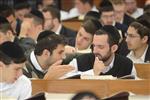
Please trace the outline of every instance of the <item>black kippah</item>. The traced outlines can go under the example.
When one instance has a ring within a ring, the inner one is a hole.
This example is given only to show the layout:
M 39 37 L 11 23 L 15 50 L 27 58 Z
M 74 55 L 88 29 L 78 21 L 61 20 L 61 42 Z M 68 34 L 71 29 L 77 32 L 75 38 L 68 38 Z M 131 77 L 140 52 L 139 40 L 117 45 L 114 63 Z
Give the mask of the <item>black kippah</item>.
M 44 20 L 44 16 L 43 16 L 42 12 L 41 12 L 38 10 L 34 10 L 36 9 L 32 10 L 31 10 L 30 14 L 31 12 L 31 14 Z
M 112 36 L 112 39 L 113 37 L 115 41 L 118 45 L 119 43 L 119 41 L 121 37 L 120 36 L 119 32 L 116 27 L 115 27 L 111 25 L 106 25 L 101 28 L 103 30 Z
M 87 18 L 91 19 L 89 18 L 99 20 L 100 18 L 100 13 L 95 11 L 91 11 L 87 12 L 87 14 L 85 15 L 85 19 Z
M 39 41 L 43 39 L 44 38 L 48 37 L 48 36 L 56 33 L 48 30 L 47 30 L 40 32 L 40 33 L 37 38 L 37 41 Z
M 2 52 L 9 57 L 13 59 L 15 63 L 24 62 L 26 59 L 24 55 L 24 53 L 21 47 L 17 44 L 13 42 L 7 41 L 9 42 L 5 42 L 0 45 L 0 51 Z

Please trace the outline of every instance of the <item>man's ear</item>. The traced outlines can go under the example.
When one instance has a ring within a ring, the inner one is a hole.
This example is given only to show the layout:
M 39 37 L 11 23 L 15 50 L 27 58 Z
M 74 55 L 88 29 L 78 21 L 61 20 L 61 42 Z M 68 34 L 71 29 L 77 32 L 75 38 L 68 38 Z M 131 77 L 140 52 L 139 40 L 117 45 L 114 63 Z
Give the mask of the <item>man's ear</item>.
M 45 49 L 44 48 L 43 53 L 42 55 L 46 56 L 50 56 L 51 54 L 49 50 Z
M 148 36 L 144 36 L 142 39 L 142 41 L 143 43 L 147 43 L 148 39 Z
M 111 46 L 111 50 L 114 54 L 117 50 L 118 48 L 118 45 L 114 44 L 115 45 Z

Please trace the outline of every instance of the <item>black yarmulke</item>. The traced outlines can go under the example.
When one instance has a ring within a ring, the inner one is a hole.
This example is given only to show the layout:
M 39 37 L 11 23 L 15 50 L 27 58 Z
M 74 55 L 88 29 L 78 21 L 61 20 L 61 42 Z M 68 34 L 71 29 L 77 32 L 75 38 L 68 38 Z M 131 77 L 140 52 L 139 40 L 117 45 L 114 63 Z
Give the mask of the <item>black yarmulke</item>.
M 120 38 L 121 38 L 119 32 L 116 27 L 115 27 L 111 25 L 106 25 L 101 28 L 103 30 L 112 36 L 112 39 L 113 37 L 115 41 L 118 45 L 119 44 Z
M 85 14 L 84 20 L 91 19 L 99 20 L 100 18 L 100 13 L 95 11 L 91 11 L 87 12 L 86 16 Z
M 14 62 L 24 62 L 26 59 L 24 55 L 24 53 L 21 47 L 17 44 L 13 42 L 7 41 L 8 42 L 4 42 L 4 43 L 0 45 L 0 51 L 1 51 L 6 55 L 11 58 L 15 60 Z
M 112 6 L 112 3 L 108 0 L 102 0 L 102 1 L 99 6 L 102 7 L 108 7 Z
M 44 17 L 41 11 L 33 9 L 34 10 L 31 10 L 30 14 L 31 12 L 31 14 L 44 20 Z
M 102 1 L 99 6 L 99 12 L 101 13 L 105 11 L 110 11 L 114 10 L 112 3 L 108 0 L 102 0 Z
M 56 33 L 48 30 L 47 30 L 40 32 L 40 33 L 37 38 L 37 41 L 39 41 L 43 39 L 44 38 L 48 37 L 48 36 Z

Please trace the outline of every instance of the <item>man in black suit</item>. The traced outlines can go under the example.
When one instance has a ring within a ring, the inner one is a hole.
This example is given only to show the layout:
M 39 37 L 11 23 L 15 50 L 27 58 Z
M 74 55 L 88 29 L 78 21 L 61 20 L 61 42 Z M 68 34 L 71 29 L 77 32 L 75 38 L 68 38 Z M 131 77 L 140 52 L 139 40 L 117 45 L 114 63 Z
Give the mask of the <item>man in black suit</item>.
M 44 25 L 45 30 L 50 30 L 56 33 L 56 34 L 63 35 L 66 39 L 69 45 L 74 46 L 76 34 L 76 32 L 72 30 L 67 28 L 61 24 L 60 16 L 60 12 L 56 7 L 52 6 L 47 6 L 49 7 L 44 8 L 42 12 L 43 12 L 44 17 L 45 21 L 45 27 Z
M 150 35 L 149 31 L 150 32 L 149 28 L 144 25 L 141 24 L 137 22 L 132 22 L 134 23 L 131 23 L 127 31 L 127 36 L 126 40 L 127 44 L 129 50 L 131 50 L 129 54 L 126 56 L 129 58 L 135 63 L 141 63 L 150 62 L 150 42 L 149 44 L 150 39 Z
M 120 32 L 121 39 L 122 38 L 124 37 L 124 33 L 125 33 L 128 27 L 128 26 L 122 23 L 116 21 L 115 16 L 116 15 L 115 12 L 114 8 L 112 4 L 109 0 L 103 0 L 99 6 L 100 6 L 99 12 L 100 14 L 100 21 L 102 24 L 103 25 L 112 25 L 116 27 Z
M 135 19 L 125 13 L 126 11 L 125 1 L 123 0 L 111 0 L 112 2 L 115 14 L 115 21 L 121 24 L 127 25 L 128 27 L 134 20 L 135 22 Z
M 108 25 L 106 25 L 95 33 L 93 41 L 93 54 L 88 54 L 82 55 L 77 57 L 78 69 L 80 71 L 85 71 L 90 70 L 90 71 L 88 71 L 93 73 L 91 74 L 98 75 L 111 75 L 115 77 L 121 77 L 127 75 L 132 75 L 136 76 L 136 72 L 132 61 L 129 59 L 125 57 L 115 54 L 116 50 L 118 49 L 119 37 L 120 37 L 118 32 L 117 29 L 112 26 Z M 90 69 L 94 68 L 91 70 Z

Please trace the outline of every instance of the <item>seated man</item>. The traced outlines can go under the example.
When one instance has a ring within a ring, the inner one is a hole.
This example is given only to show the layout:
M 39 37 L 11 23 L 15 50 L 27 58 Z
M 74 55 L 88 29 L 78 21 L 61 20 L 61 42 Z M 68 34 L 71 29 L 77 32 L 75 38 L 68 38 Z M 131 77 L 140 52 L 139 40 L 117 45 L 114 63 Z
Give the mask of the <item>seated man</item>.
M 2 42 L 10 41 L 14 41 L 15 37 L 14 35 L 10 24 L 6 18 L 2 16 L 0 16 L 0 44 L 4 43 Z
M 61 36 L 54 34 L 53 34 L 39 40 L 36 45 L 35 48 L 35 50 L 31 52 L 30 56 L 27 63 L 26 62 L 26 67 L 24 69 L 24 73 L 27 77 L 32 78 L 38 78 L 43 79 L 41 78 L 48 79 L 57 79 L 64 75 L 68 72 L 74 69 L 74 68 L 69 65 L 59 65 L 62 63 L 62 59 L 63 59 L 65 55 L 64 52 L 65 40 Z
M 117 29 L 110 25 L 106 25 L 95 33 L 93 41 L 93 53 L 95 54 L 88 54 L 82 55 L 78 57 L 77 56 L 78 70 L 81 71 L 86 71 L 92 69 L 93 67 L 93 71 L 90 72 L 94 72 L 94 75 L 111 75 L 115 77 L 121 77 L 127 75 L 136 75 L 136 72 L 132 61 L 129 59 L 125 57 L 115 54 L 115 53 L 118 48 L 119 39 L 120 37 L 118 32 Z
M 94 20 L 95 19 L 91 20 L 85 20 L 79 29 L 75 40 L 76 40 L 75 43 L 75 48 L 72 47 L 71 49 L 69 46 L 64 49 L 66 49 L 65 52 L 68 53 L 90 53 L 92 52 L 91 48 L 92 40 L 93 42 L 93 37 L 95 33 L 98 29 L 102 27 L 102 26 L 98 20 Z
M 129 58 L 135 63 L 141 63 L 150 62 L 150 48 L 149 44 L 150 38 L 150 33 L 149 35 L 150 30 L 145 26 L 137 22 L 133 22 L 132 25 L 131 23 L 127 31 L 127 36 L 126 40 L 127 44 L 129 50 L 131 50 L 129 54 L 126 56 Z
M 22 75 L 22 68 L 26 59 L 24 55 L 23 51 L 20 46 L 12 42 L 4 42 L 4 43 L 0 45 L 0 78 L 0 87 L 1 85 L 0 92 L 3 100 L 3 97 L 9 97 L 16 98 L 18 100 L 22 100 L 27 98 L 31 96 L 31 91 L 32 91 L 31 87 L 31 83 L 29 79 L 26 76 Z

